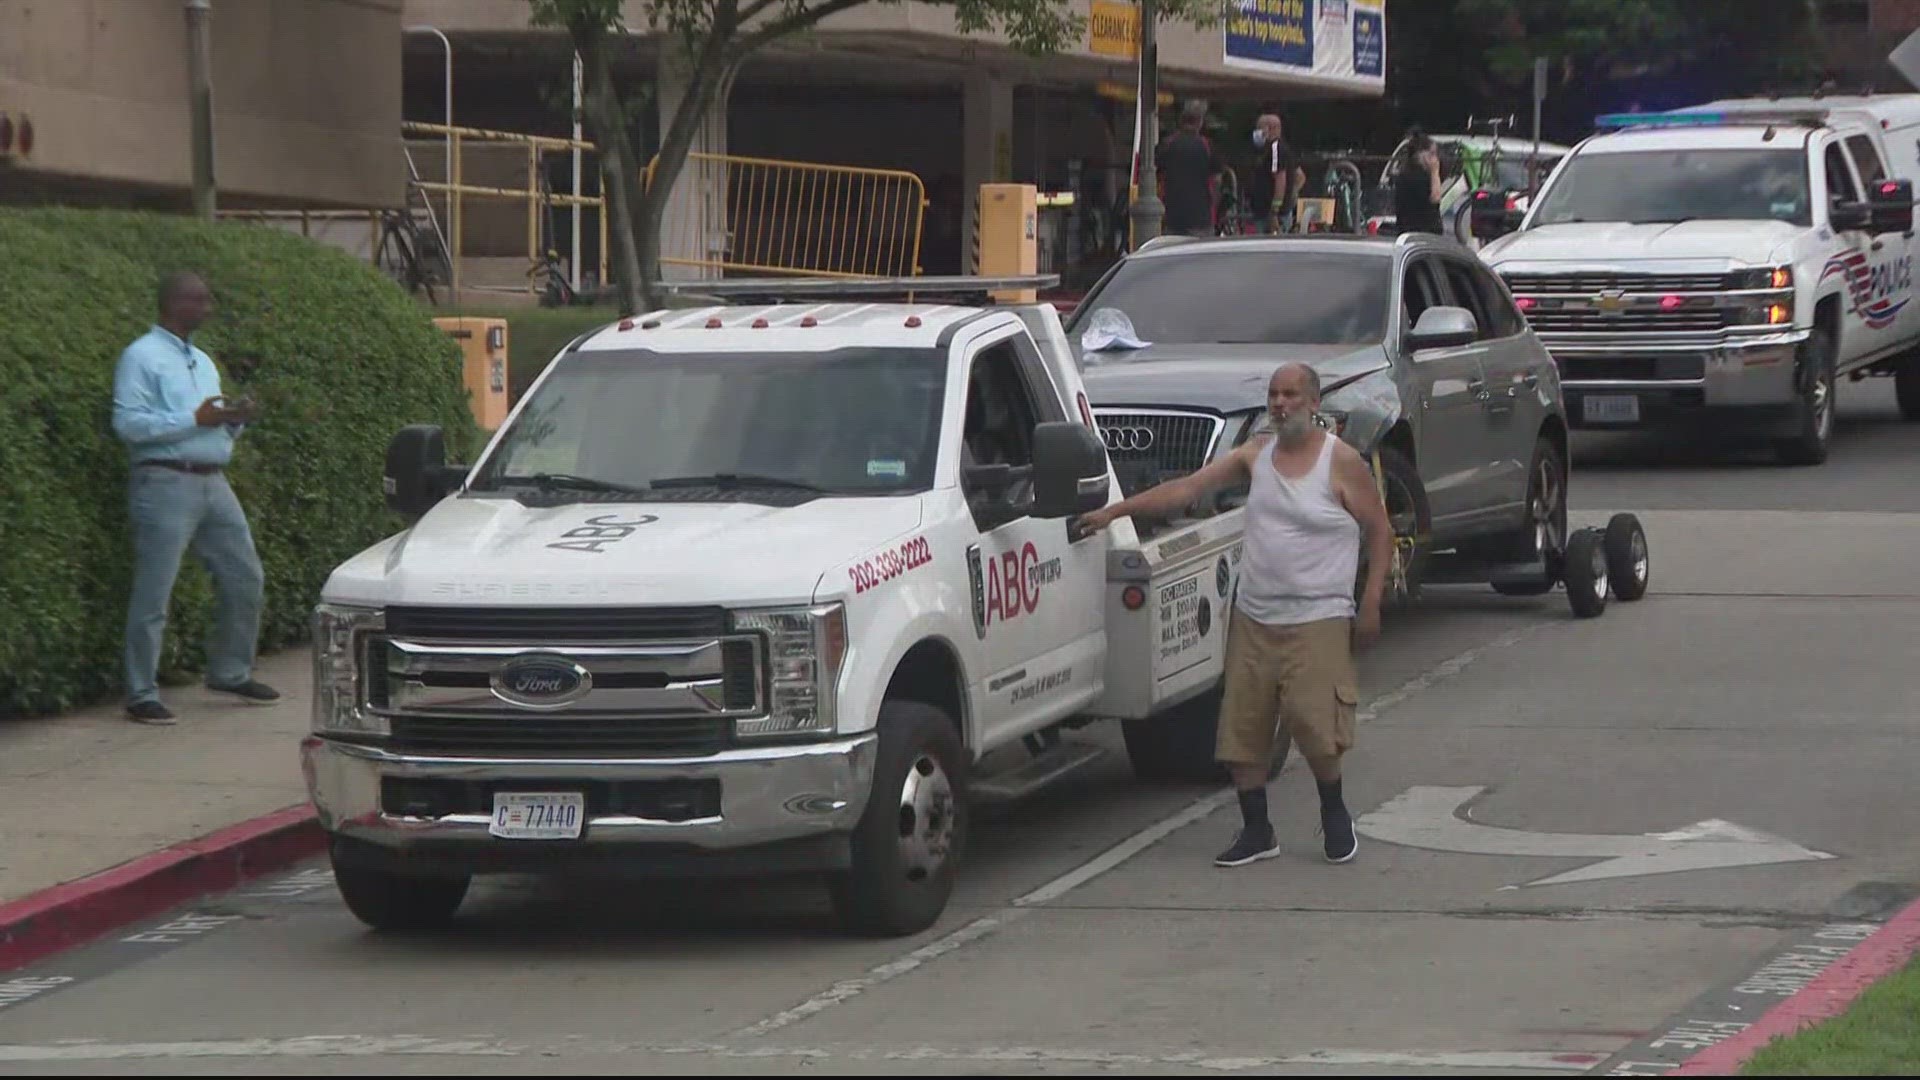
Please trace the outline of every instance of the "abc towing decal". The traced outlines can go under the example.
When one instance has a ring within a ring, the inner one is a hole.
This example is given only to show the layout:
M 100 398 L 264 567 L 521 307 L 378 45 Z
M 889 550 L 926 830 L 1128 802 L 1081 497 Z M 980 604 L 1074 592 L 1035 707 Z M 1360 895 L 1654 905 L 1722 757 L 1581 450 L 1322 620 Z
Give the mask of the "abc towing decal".
M 968 551 L 969 570 L 973 580 L 973 601 L 976 627 L 982 635 L 988 626 L 1009 621 L 1036 611 L 1044 586 L 1059 580 L 1062 575 L 1062 563 L 1059 557 L 1041 561 L 1036 547 L 1030 540 L 1018 551 L 1009 550 L 984 559 L 984 572 L 977 546 Z
M 857 594 L 863 593 L 932 561 L 929 541 L 924 538 L 916 537 L 905 542 L 896 549 L 886 551 L 849 567 L 848 573 Z

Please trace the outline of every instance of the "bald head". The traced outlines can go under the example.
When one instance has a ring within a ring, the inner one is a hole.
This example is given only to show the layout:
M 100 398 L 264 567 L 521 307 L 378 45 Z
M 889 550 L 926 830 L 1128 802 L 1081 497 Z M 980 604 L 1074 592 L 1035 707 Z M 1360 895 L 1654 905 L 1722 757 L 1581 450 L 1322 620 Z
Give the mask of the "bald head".
M 163 276 L 157 294 L 160 324 L 183 337 L 193 332 L 205 321 L 211 310 L 212 300 L 210 291 L 201 275 L 191 271 L 176 271 Z
M 1308 365 L 1297 361 L 1290 361 L 1284 363 L 1277 368 L 1271 377 L 1269 387 L 1270 392 L 1283 386 L 1293 387 L 1316 405 L 1320 397 L 1320 379 L 1316 371 Z

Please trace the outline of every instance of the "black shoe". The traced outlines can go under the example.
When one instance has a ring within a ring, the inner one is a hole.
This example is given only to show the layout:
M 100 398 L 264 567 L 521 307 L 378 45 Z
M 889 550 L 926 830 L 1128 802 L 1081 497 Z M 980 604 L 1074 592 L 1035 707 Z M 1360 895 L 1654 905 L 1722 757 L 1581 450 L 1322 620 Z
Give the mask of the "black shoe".
M 1331 863 L 1340 864 L 1352 860 L 1357 852 L 1357 836 L 1349 811 L 1344 806 L 1322 809 L 1322 831 L 1324 838 L 1324 851 L 1326 859 Z
M 209 684 L 209 689 L 223 693 L 235 695 L 255 703 L 265 703 L 279 700 L 281 695 L 274 689 L 256 680 L 249 680 L 242 683 L 228 686 Z
M 156 726 L 173 726 L 176 722 L 175 715 L 159 701 L 142 701 L 127 706 L 128 718 L 136 722 Z
M 1236 867 L 1277 856 L 1281 849 L 1273 832 L 1269 830 L 1263 835 L 1249 835 L 1246 830 L 1237 831 L 1234 843 L 1214 860 L 1215 865 L 1222 867 Z

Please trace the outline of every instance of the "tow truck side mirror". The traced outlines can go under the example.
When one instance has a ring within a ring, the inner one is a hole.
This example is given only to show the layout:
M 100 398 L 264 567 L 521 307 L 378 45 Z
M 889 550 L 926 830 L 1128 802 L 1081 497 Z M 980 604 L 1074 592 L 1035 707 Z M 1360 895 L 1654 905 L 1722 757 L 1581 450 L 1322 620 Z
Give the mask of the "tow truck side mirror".
M 442 427 L 430 424 L 415 424 L 402 428 L 390 441 L 386 455 L 383 479 L 385 502 L 390 510 L 416 517 L 423 515 L 446 496 L 465 472 L 464 467 L 447 465 Z
M 1914 200 L 1913 185 L 1910 180 L 1889 178 L 1876 182 L 1871 188 L 1869 205 L 1872 231 L 1876 234 L 1911 232 L 1914 226 Z
M 1495 239 L 1517 229 L 1524 216 L 1522 212 L 1508 209 L 1504 193 L 1490 189 L 1476 189 L 1469 197 L 1471 203 L 1469 229 L 1475 238 L 1484 241 Z
M 1043 519 L 1071 518 L 1106 505 L 1110 492 L 1106 451 L 1098 435 L 1086 425 L 1067 421 L 1040 423 L 1034 430 L 1034 504 L 1032 516 Z

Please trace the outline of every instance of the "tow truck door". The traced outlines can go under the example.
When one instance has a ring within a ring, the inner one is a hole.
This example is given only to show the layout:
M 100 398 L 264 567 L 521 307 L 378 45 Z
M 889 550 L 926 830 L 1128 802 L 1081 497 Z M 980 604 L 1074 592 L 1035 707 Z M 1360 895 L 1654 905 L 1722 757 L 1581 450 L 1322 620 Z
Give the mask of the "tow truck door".
M 967 553 L 974 627 L 985 658 L 984 684 L 975 688 L 977 727 L 989 745 L 1001 745 L 1079 710 L 1100 694 L 1104 683 L 1105 628 L 1103 610 L 1106 544 L 1098 535 L 1070 543 L 1067 520 L 1033 518 L 1032 450 L 1035 425 L 1069 418 L 1032 340 L 1016 326 L 969 344 L 965 372 L 960 485 L 980 537 Z M 1003 489 L 987 469 L 1007 465 L 1014 480 Z

